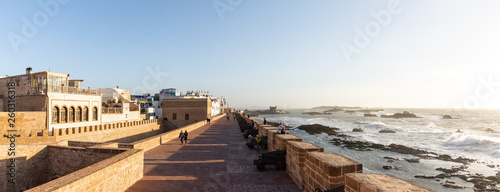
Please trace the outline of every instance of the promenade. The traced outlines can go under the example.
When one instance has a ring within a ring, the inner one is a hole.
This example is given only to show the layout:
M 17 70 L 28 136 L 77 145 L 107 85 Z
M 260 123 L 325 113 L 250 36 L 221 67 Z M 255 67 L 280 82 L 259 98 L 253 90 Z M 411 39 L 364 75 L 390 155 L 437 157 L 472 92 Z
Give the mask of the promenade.
M 244 192 L 257 191 L 286 191 L 288 192 L 301 191 L 288 174 L 284 171 L 276 171 L 273 166 L 269 166 L 267 170 L 263 172 L 259 172 L 253 164 L 253 160 L 258 159 L 259 154 L 267 150 L 256 151 L 248 149 L 245 144 L 245 140 L 239 130 L 237 122 L 231 117 L 229 122 L 225 117 L 219 120 L 203 126 L 189 133 L 188 144 L 181 145 L 180 140 L 173 140 L 150 150 L 144 153 L 144 177 L 127 190 L 131 192 L 136 191 L 191 191 L 195 192 L 240 191 Z

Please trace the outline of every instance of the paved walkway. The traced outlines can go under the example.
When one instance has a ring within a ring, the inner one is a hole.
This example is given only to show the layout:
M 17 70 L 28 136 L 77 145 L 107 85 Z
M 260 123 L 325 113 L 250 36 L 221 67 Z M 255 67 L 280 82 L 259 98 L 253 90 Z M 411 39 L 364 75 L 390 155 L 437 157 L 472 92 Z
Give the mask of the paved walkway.
M 257 191 L 288 191 L 301 191 L 288 174 L 284 171 L 276 171 L 272 165 L 265 172 L 259 172 L 253 164 L 253 160 L 258 158 L 261 152 L 267 152 L 264 150 L 259 151 L 247 149 L 245 141 L 238 127 L 236 120 L 232 118 L 228 122 L 224 117 L 219 120 L 208 124 L 189 133 L 188 141 L 188 145 L 181 145 L 180 140 L 174 140 L 150 150 L 145 153 L 144 162 L 144 177 L 126 191 L 182 191 L 205 192 L 240 191 L 244 192 Z

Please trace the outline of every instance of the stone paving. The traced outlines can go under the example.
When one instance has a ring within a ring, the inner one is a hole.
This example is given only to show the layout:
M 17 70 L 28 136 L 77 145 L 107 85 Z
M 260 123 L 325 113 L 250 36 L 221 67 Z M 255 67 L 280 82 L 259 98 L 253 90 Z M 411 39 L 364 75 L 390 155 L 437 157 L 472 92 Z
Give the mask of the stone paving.
M 299 188 L 285 171 L 276 171 L 273 166 L 267 167 L 267 170 L 263 172 L 257 171 L 256 166 L 253 165 L 253 160 L 258 159 L 259 154 L 267 150 L 251 150 L 246 147 L 244 139 L 239 129 L 236 121 L 232 117 L 228 122 L 226 118 L 222 118 L 210 124 L 208 124 L 189 133 L 188 144 L 181 145 L 180 140 L 173 140 L 150 150 L 145 153 L 144 162 L 144 177 L 126 191 L 183 191 L 206 192 L 239 191 L 243 192 L 280 191 L 294 192 L 302 191 Z

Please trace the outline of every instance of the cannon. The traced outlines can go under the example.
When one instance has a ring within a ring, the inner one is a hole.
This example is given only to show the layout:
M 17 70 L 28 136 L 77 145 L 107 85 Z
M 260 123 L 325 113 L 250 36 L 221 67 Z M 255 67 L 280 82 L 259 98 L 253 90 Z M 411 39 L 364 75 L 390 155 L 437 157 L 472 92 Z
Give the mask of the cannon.
M 256 129 L 249 129 L 251 130 L 246 130 L 246 131 L 243 135 L 243 136 L 246 140 L 250 134 L 252 137 L 256 137 L 254 136 L 258 135 L 258 130 Z
M 251 125 L 245 125 L 241 127 L 240 130 L 242 132 L 243 132 L 247 130 L 252 130 L 253 128 L 253 126 Z
M 279 150 L 277 151 L 267 152 L 260 155 L 258 160 L 254 160 L 254 165 L 256 165 L 258 170 L 260 171 L 264 171 L 266 169 L 265 165 L 275 165 L 277 170 L 286 170 L 286 150 Z

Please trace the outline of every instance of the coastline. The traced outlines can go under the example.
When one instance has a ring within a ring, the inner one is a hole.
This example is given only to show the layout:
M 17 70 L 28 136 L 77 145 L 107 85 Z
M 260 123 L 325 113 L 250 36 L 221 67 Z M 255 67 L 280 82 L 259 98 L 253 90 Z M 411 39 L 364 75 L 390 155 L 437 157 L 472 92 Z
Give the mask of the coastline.
M 397 151 L 397 147 L 393 150 L 387 150 L 387 143 L 378 143 L 370 142 L 376 147 L 365 146 L 367 141 L 352 136 L 360 133 L 353 134 L 345 129 L 340 130 L 339 133 L 346 136 L 329 135 L 324 133 L 320 134 L 310 134 L 305 131 L 296 129 L 297 125 L 304 123 L 313 124 L 320 120 L 321 116 L 302 117 L 303 123 L 292 116 L 265 116 L 253 117 L 253 118 L 259 120 L 265 117 L 270 121 L 281 122 L 285 122 L 295 128 L 289 133 L 300 137 L 305 141 L 325 148 L 325 151 L 337 153 L 361 162 L 369 173 L 391 174 L 408 181 L 437 191 L 471 191 L 489 188 L 495 188 L 491 181 L 499 178 L 500 169 L 498 164 L 473 160 L 459 156 L 461 155 L 437 152 L 428 149 L 416 148 L 412 146 L 401 145 L 401 150 L 416 150 L 405 154 Z M 436 109 L 438 113 L 442 113 L 443 109 Z M 418 159 L 417 162 L 407 161 L 412 159 Z M 372 117 L 371 121 L 378 121 Z M 330 119 L 335 119 L 335 112 L 332 118 Z M 343 138 L 344 143 L 338 138 Z M 370 150 L 359 150 L 360 148 Z M 497 183 L 496 188 L 500 188 Z M 305 109 L 297 110 L 300 112 Z

